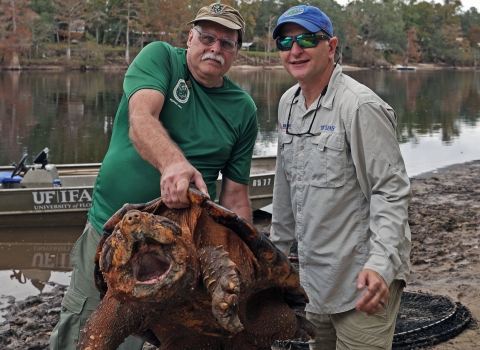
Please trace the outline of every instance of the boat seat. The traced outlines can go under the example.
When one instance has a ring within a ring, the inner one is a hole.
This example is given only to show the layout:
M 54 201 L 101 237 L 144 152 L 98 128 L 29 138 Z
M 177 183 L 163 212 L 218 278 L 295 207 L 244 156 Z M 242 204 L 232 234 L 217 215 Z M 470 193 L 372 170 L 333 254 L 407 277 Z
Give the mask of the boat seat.
M 20 183 L 22 179 L 22 177 L 20 176 L 11 177 L 12 173 L 8 172 L 0 172 L 0 183 L 4 184 L 15 183 Z

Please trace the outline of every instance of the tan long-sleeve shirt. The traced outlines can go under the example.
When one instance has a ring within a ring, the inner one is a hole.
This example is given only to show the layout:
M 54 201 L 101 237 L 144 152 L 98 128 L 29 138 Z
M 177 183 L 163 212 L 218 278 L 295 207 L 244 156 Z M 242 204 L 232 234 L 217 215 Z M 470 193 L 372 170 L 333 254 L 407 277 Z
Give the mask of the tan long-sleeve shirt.
M 330 80 L 325 96 L 321 97 L 318 111 L 311 130 L 314 135 L 293 136 L 286 133 L 288 115 L 292 103 L 289 133 L 307 132 L 314 115 L 318 100 L 306 109 L 303 93 L 294 98 L 298 85 L 291 88 L 281 98 L 278 111 L 279 127 L 278 153 L 274 189 L 271 238 L 280 250 L 287 253 L 292 241 L 298 241 L 298 250 L 301 282 L 311 300 L 305 310 L 316 313 L 338 313 L 353 309 L 364 291 L 357 291 L 356 283 L 359 272 L 363 269 L 370 269 L 379 273 L 389 286 L 395 279 L 407 281 L 410 269 L 409 260 L 411 245 L 411 236 L 408 224 L 408 203 L 412 196 L 410 184 L 395 133 L 396 117 L 394 110 L 368 88 L 342 73 L 341 65 L 337 65 Z

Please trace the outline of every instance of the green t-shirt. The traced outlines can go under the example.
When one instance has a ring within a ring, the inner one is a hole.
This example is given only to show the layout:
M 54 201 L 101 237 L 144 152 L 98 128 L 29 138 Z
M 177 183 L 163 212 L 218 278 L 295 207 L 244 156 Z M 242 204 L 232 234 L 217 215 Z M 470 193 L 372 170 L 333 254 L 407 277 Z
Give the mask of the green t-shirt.
M 165 97 L 165 102 L 159 117 L 164 127 L 192 165 L 201 173 L 212 199 L 216 196 L 216 181 L 219 174 L 241 184 L 249 184 L 251 159 L 258 129 L 256 107 L 251 97 L 225 75 L 223 86 L 215 88 L 207 88 L 198 83 L 188 71 L 186 61 L 186 50 L 173 47 L 163 42 L 154 42 L 145 47 L 134 60 L 126 73 L 124 83 L 124 94 L 117 112 L 109 148 L 101 166 L 95 185 L 89 219 L 97 230 L 101 233 L 104 224 L 112 215 L 126 203 L 144 203 L 159 197 L 160 193 L 160 173 L 137 153 L 128 136 L 129 125 L 128 110 L 128 99 L 139 89 L 154 89 L 160 91 Z M 191 83 L 190 89 L 185 81 Z

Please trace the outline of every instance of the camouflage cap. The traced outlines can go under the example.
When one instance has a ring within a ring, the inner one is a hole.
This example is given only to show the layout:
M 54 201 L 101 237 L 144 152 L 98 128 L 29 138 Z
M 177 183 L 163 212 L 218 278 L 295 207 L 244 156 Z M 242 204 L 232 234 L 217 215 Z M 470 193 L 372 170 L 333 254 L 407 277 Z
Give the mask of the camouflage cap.
M 203 7 L 199 10 L 195 19 L 186 24 L 194 24 L 199 21 L 203 20 L 216 22 L 226 27 L 231 29 L 238 30 L 240 37 L 244 33 L 245 29 L 245 23 L 243 18 L 239 12 L 235 9 L 227 5 L 222 4 L 218 3 L 216 3 Z

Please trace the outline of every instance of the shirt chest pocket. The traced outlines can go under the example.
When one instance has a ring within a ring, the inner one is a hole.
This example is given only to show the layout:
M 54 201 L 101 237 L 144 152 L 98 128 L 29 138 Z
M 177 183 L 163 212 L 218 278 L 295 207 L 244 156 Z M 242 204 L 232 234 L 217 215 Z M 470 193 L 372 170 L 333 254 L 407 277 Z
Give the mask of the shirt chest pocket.
M 347 158 L 345 142 L 345 134 L 322 133 L 321 135 L 312 137 L 312 145 L 307 167 L 311 175 L 309 183 L 313 186 L 331 188 L 341 187 L 346 184 Z
M 293 157 L 293 136 L 289 135 L 282 135 L 280 139 L 280 149 L 282 165 L 287 179 L 290 182 L 292 178 L 292 167 L 294 166 Z

